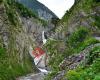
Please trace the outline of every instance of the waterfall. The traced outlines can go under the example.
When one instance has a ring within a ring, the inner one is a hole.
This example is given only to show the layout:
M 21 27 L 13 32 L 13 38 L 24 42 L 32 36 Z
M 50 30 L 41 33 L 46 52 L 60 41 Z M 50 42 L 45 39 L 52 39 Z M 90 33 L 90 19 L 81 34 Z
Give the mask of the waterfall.
M 47 40 L 47 37 L 44 31 L 42 31 L 42 38 L 43 44 L 45 44 Z

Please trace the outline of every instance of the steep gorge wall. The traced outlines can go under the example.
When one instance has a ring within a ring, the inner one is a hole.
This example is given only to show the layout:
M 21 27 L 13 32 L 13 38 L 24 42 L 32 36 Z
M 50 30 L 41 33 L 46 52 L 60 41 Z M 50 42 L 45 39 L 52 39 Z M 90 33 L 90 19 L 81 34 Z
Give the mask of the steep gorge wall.
M 14 78 L 17 75 L 22 75 L 24 72 L 24 74 L 30 72 L 32 72 L 33 71 L 32 66 L 32 61 L 29 56 L 28 52 L 28 48 L 30 43 L 28 38 L 25 33 L 22 29 L 20 25 L 19 26 L 14 25 L 10 22 L 6 13 L 6 8 L 3 3 L 2 5 L 1 3 L 0 8 L 0 22 L 1 20 L 0 25 L 0 46 L 6 50 L 5 54 L 1 52 L 0 53 L 4 54 L 3 55 L 3 56 L 1 54 L 0 59 L 0 72 L 1 70 L 2 74 L 0 74 L 0 79 L 6 80 L 4 79 L 10 79 L 10 77 Z M 4 56 L 4 58 L 2 57 Z M 5 76 L 7 77 L 4 77 Z
M 16 76 L 18 76 L 33 72 L 37 71 L 36 70 L 35 65 L 34 67 L 33 61 L 29 54 L 29 48 L 31 45 L 34 49 L 34 47 L 40 45 L 38 44 L 42 43 L 42 37 L 41 39 L 42 34 L 42 31 L 45 30 L 49 30 L 49 28 L 46 28 L 44 29 L 43 25 L 39 20 L 34 18 L 35 17 L 28 18 L 30 17 L 22 17 L 14 8 L 10 8 L 12 7 L 5 2 L 7 1 L 0 3 L 0 73 L 1 71 L 0 76 L 0 80 L 7 80 L 7 79 L 11 80 L 15 79 Z M 1 48 L 3 49 L 5 53 L 1 52 Z M 14 20 L 15 22 L 13 25 Z M 1 55 L 2 54 L 4 55 Z
M 66 37 L 72 33 L 76 30 L 81 27 L 84 27 L 90 30 L 91 33 L 94 34 L 96 33 L 100 35 L 100 23 L 99 25 L 100 19 L 100 4 L 98 0 L 98 2 L 94 0 L 87 0 L 89 1 L 83 0 L 75 0 L 75 2 L 71 9 L 68 11 L 66 11 L 65 15 L 63 17 L 59 23 L 59 24 L 55 30 L 55 36 L 60 39 L 62 39 Z

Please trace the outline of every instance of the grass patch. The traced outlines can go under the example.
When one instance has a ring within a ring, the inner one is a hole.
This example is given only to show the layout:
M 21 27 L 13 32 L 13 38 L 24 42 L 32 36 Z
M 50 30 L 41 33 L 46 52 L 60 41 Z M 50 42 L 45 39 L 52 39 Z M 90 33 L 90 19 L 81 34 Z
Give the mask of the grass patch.
M 73 48 L 75 48 L 79 46 L 81 42 L 82 43 L 86 38 L 87 37 L 89 36 L 89 32 L 88 29 L 87 29 L 83 27 L 80 28 L 70 35 L 67 43 Z
M 5 55 L 6 52 L 4 48 L 0 47 L 0 56 L 1 58 L 4 54 Z
M 100 30 L 100 16 L 95 16 L 95 23 L 94 21 L 95 26 L 97 26 Z
M 15 51 L 14 50 L 14 46 L 13 48 L 14 45 L 11 46 L 13 47 L 9 47 L 11 48 L 10 53 L 8 51 L 10 50 L 7 50 L 4 48 L 0 46 L 0 80 L 15 80 L 17 77 L 28 74 L 29 73 L 33 72 L 33 68 L 34 68 L 32 64 L 33 64 L 31 59 L 30 59 L 29 55 L 25 55 L 27 54 L 23 55 L 24 57 L 23 61 L 21 61 L 19 56 L 17 52 Z M 19 61 L 20 59 L 20 63 Z
M 92 45 L 93 44 L 99 43 L 100 41 L 99 41 L 94 38 L 90 36 L 90 32 L 85 28 L 80 28 L 77 30 L 69 36 L 68 41 L 67 39 L 68 52 L 70 52 L 71 54 L 78 53 L 83 50 L 88 46 Z M 71 52 L 72 52 L 73 53 L 71 53 Z

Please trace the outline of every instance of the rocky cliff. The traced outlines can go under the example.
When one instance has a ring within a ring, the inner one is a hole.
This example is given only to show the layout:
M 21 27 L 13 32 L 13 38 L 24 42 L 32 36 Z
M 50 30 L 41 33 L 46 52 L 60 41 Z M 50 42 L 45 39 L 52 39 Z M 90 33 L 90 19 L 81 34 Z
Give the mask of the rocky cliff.
M 34 72 L 35 74 L 36 70 L 36 66 L 35 68 L 33 61 L 30 56 L 29 53 L 29 48 L 30 46 L 33 47 L 41 45 L 43 43 L 42 40 L 41 35 L 42 37 L 42 31 L 46 31 L 49 30 L 54 27 L 51 23 L 47 24 L 46 21 L 44 21 L 40 19 L 32 12 L 22 5 L 18 3 L 13 0 L 0 0 L 0 80 L 13 80 L 18 76 L 25 75 L 23 74 Z
M 21 3 L 31 9 L 36 13 L 37 13 L 40 18 L 46 20 L 51 20 L 53 18 L 57 18 L 57 16 L 44 5 L 36 0 L 15 0 Z
M 91 0 L 85 1 L 87 0 L 75 0 L 75 3 L 69 11 L 66 11 L 65 15 L 63 17 L 59 23 L 59 27 L 55 29 L 57 30 L 55 30 L 56 32 L 55 36 L 56 35 L 58 34 L 59 36 L 57 37 L 61 38 L 65 38 L 63 37 L 67 36 L 76 30 L 80 27 L 85 27 L 89 29 L 94 35 L 97 34 L 99 35 L 100 33 L 100 23 L 99 25 L 100 17 L 100 10 L 99 1 Z
M 99 0 L 75 0 L 75 3 L 72 8 L 68 11 L 66 13 L 62 19 L 60 21 L 55 19 L 53 21 L 49 22 L 50 21 L 45 21 L 38 16 L 35 12 L 19 3 L 14 0 L 0 0 L 0 80 L 15 80 L 17 76 L 18 77 L 33 72 L 33 73 L 37 72 L 37 68 L 34 66 L 33 59 L 30 57 L 29 52 L 29 48 L 30 46 L 34 48 L 34 47 L 39 46 L 46 50 L 46 51 L 48 55 L 48 65 L 51 69 L 51 73 L 44 79 L 47 80 L 99 80 L 100 71 L 99 67 L 100 65 L 99 61 L 100 61 L 100 23 L 99 25 L 100 19 L 100 4 Z M 51 19 L 51 15 L 56 16 L 47 10 L 46 11 L 48 12 L 44 12 L 45 7 L 34 6 L 38 8 L 36 8 L 36 10 L 41 9 L 39 12 L 40 12 L 40 17 L 43 13 L 43 18 L 46 18 L 46 20 Z M 43 31 L 47 32 L 47 36 L 49 37 L 46 44 L 42 45 L 43 44 L 42 39 L 42 33 Z M 33 0 L 29 0 L 29 4 L 26 6 L 30 7 L 30 1 L 35 1 L 37 5 L 37 1 Z M 24 4 L 26 4 L 28 0 L 20 0 L 18 1 L 23 1 Z M 34 77 L 32 74 L 30 77 Z M 31 6 L 32 10 L 33 6 Z M 99 37 L 97 40 L 97 36 Z M 53 22 L 54 24 L 50 23 Z M 37 76 L 36 74 L 35 79 Z M 48 14 L 49 12 L 50 16 Z

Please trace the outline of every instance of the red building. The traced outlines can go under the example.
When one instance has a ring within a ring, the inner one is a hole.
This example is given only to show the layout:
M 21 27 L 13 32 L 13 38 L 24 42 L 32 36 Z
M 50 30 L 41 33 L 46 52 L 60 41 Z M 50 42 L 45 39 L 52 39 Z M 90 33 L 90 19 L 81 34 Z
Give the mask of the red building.
M 39 58 L 41 56 L 45 54 L 45 51 L 38 47 L 36 47 L 32 53 L 34 56 L 35 57 Z

